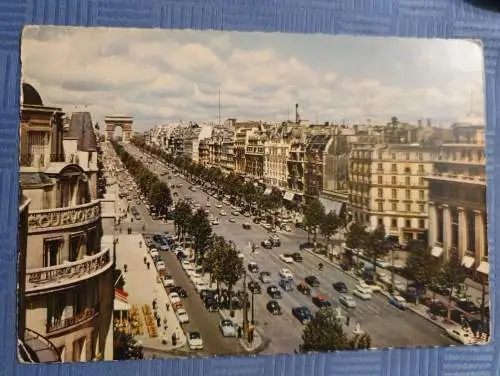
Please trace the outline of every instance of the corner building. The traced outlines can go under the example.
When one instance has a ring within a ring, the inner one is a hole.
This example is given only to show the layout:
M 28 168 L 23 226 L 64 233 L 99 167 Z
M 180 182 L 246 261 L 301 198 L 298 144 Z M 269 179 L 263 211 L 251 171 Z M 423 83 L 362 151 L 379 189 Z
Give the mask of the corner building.
M 56 348 L 61 361 L 88 361 L 96 359 L 112 360 L 112 332 L 114 259 L 113 250 L 108 247 L 101 248 L 101 203 L 97 196 L 97 141 L 89 112 L 73 113 L 66 126 L 63 120 L 64 115 L 60 108 L 44 106 L 41 97 L 31 85 L 23 83 L 20 132 L 20 186 L 29 203 L 27 218 L 27 241 L 24 270 L 19 277 L 24 279 L 19 285 L 23 292 L 19 328 L 23 328 L 48 341 Z M 39 362 L 47 361 L 42 357 Z

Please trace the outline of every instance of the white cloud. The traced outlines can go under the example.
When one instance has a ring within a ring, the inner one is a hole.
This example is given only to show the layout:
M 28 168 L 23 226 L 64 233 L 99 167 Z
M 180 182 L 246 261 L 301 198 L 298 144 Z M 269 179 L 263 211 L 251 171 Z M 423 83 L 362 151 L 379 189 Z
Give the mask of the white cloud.
M 71 111 L 75 105 L 86 105 L 96 121 L 101 121 L 107 115 L 116 113 L 135 115 L 137 128 L 143 128 L 172 120 L 215 120 L 217 116 L 220 89 L 223 116 L 242 119 L 285 120 L 289 108 L 293 115 L 294 103 L 300 103 L 301 118 L 313 121 L 362 121 L 368 118 L 386 122 L 392 115 L 412 122 L 425 117 L 449 120 L 463 117 L 469 110 L 472 89 L 475 112 L 483 116 L 482 73 L 482 59 L 480 47 L 471 48 L 468 42 L 450 42 L 450 48 L 443 49 L 443 42 L 429 41 L 428 52 L 420 43 L 413 56 L 412 49 L 399 50 L 392 40 L 387 40 L 387 53 L 377 56 L 361 44 L 366 38 L 351 38 L 344 47 L 336 37 L 319 39 L 315 36 L 296 39 L 294 35 L 257 34 L 206 32 L 153 30 L 89 29 L 48 27 L 26 30 L 22 43 L 22 77 L 38 89 L 45 103 Z

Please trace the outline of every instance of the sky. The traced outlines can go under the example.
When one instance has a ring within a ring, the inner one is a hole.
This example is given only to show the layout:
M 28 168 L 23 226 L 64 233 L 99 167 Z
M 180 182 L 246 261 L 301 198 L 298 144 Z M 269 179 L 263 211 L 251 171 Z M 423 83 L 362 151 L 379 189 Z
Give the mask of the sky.
M 182 121 L 206 122 L 218 120 L 220 114 L 221 119 L 280 121 L 294 118 L 295 103 L 299 104 L 300 118 L 315 123 L 331 122 L 360 123 L 368 120 L 385 123 L 394 115 L 401 120 L 415 123 L 419 119 L 431 118 L 434 124 L 444 125 L 463 118 L 473 111 L 475 116 L 484 117 L 484 69 L 482 46 L 472 41 L 456 40 L 384 38 L 303 34 L 144 29 L 81 28 L 46 26 L 32 26 L 24 29 L 22 40 L 22 80 L 31 84 L 38 90 L 45 105 L 59 107 L 68 112 L 86 110 L 91 112 L 94 121 L 101 123 L 106 115 L 121 115 L 134 116 L 134 130 L 145 130 L 159 124 Z

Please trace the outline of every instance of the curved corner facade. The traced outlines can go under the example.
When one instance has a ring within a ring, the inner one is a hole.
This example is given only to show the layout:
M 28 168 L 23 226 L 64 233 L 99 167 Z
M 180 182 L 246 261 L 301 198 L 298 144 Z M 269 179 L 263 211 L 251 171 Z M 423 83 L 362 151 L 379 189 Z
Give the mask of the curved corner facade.
M 32 103 L 23 101 L 20 131 L 20 183 L 23 200 L 30 205 L 20 205 L 19 245 L 19 297 L 19 352 L 21 360 L 35 362 L 112 360 L 112 322 L 114 291 L 114 265 L 113 250 L 108 246 L 102 246 L 101 202 L 98 191 L 98 141 L 89 113 L 77 112 L 68 117 L 58 108 L 47 107 L 36 101 Z

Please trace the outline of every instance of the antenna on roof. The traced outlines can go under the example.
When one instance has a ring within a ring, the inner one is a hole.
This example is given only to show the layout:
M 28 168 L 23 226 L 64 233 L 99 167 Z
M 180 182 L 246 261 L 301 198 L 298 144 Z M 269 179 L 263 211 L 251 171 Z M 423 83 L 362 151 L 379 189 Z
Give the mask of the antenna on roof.
M 218 125 L 220 128 L 221 122 L 221 90 L 219 87 L 218 104 Z

